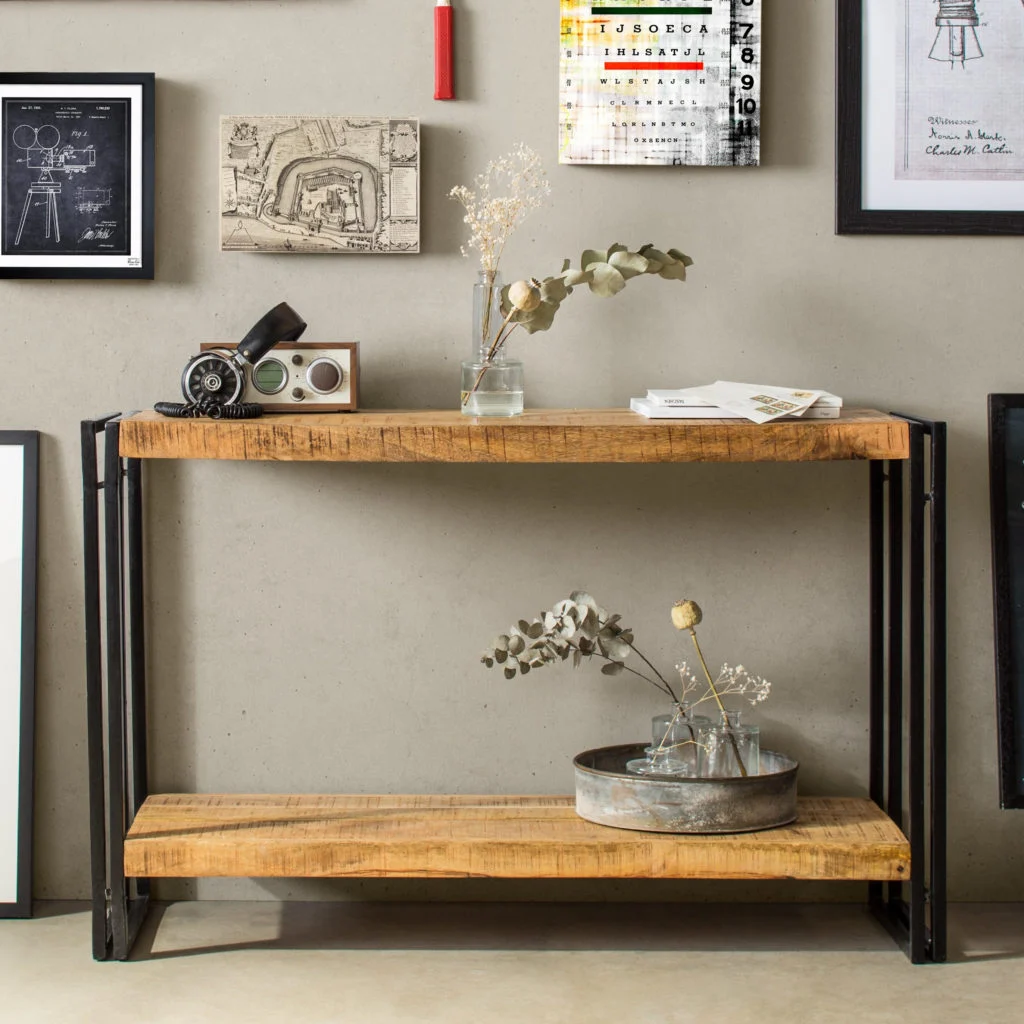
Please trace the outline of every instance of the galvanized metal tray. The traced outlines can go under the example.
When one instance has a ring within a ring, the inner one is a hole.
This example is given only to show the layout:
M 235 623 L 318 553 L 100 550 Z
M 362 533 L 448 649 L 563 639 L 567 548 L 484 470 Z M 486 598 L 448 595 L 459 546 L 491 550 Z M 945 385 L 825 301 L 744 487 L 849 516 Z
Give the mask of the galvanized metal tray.
M 587 750 L 574 759 L 576 782 L 576 811 L 581 817 L 596 823 L 624 829 L 671 833 L 720 834 L 766 830 L 793 822 L 797 815 L 797 762 L 775 752 L 761 750 L 759 775 L 742 778 L 684 778 L 664 776 L 639 776 L 625 771 L 626 761 L 644 756 L 645 744 L 630 744 Z

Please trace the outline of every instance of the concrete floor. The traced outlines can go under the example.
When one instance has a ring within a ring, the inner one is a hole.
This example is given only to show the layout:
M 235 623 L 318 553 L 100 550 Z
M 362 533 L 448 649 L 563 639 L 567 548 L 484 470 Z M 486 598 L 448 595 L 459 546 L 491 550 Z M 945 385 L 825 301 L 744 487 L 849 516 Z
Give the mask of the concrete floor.
M 913 968 L 860 907 L 784 905 L 753 907 L 706 904 L 671 905 L 662 911 L 648 904 L 349 904 L 192 902 L 155 908 L 131 963 L 94 963 L 89 956 L 89 916 L 83 904 L 42 903 L 31 921 L 0 921 L 0 1021 L 4 1024 L 259 1024 L 278 1021 L 299 1024 L 491 1024 L 689 1024 L 834 1024 L 947 1024 L 1020 1024 L 1024 1019 L 1024 905 L 957 905 L 951 909 L 952 964 Z

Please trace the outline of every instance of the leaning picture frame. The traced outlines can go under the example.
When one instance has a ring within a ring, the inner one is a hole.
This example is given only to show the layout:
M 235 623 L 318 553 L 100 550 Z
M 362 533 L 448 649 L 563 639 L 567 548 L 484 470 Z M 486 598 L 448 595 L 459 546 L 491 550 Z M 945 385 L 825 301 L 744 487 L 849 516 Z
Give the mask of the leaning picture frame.
M 1024 809 L 1024 394 L 991 394 L 989 398 L 989 444 L 990 492 L 996 668 L 996 700 L 998 724 L 1000 805 L 1004 809 Z
M 987 4 L 979 10 L 979 0 L 837 0 L 837 64 L 836 234 L 940 234 L 1011 235 L 1024 233 L 1024 71 L 1024 4 Z
M 23 918 L 31 916 L 33 761 L 36 624 L 39 434 L 32 431 L 0 431 L 0 486 L 6 498 L 0 505 L 0 918 Z
M 76 279 L 74 278 L 154 279 L 154 236 L 155 76 L 151 73 L 1 73 L 0 78 L 0 278 Z

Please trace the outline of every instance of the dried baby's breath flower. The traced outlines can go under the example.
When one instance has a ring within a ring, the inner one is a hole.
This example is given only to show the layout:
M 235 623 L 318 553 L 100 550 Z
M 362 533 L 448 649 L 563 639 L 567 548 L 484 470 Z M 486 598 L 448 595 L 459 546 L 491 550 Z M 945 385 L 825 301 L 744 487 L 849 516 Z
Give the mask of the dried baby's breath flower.
M 551 191 L 539 154 L 521 142 L 510 153 L 489 163 L 482 174 L 476 176 L 473 189 L 463 185 L 453 187 L 448 195 L 462 204 L 466 212 L 464 221 L 470 228 L 470 238 L 461 251 L 465 257 L 475 250 L 479 253 L 482 270 L 491 275 L 496 274 L 507 240 L 529 214 L 543 206 Z M 506 191 L 505 195 L 496 195 L 500 191 Z
M 733 667 L 726 663 L 722 667 L 713 686 L 719 697 L 734 696 L 741 696 L 755 706 L 769 698 L 772 683 L 762 677 L 753 675 L 742 665 Z M 676 666 L 681 682 L 681 699 L 693 706 L 715 699 L 714 691 L 709 687 L 703 695 L 693 701 L 692 696 L 698 691 L 699 682 L 685 661 Z

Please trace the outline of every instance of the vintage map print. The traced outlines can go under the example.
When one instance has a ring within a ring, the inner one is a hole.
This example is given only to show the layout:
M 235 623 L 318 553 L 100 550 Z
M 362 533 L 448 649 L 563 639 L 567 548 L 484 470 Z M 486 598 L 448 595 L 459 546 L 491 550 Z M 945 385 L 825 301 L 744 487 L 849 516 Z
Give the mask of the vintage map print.
M 611 0 L 561 0 L 561 65 L 560 164 L 703 165 L 707 166 L 758 165 L 760 150 L 761 0 L 707 0 L 689 3 L 678 0 L 636 0 L 616 3 Z
M 284 253 L 416 253 L 420 248 L 419 181 L 420 128 L 415 118 L 336 116 L 256 116 L 223 116 L 221 123 L 221 250 Z

